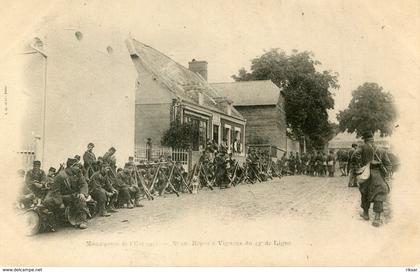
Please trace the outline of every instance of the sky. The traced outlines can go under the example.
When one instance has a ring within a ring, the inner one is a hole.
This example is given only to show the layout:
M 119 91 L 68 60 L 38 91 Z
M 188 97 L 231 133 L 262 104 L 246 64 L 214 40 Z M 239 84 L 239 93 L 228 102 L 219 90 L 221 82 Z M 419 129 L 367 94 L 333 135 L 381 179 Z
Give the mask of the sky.
M 250 60 L 273 48 L 279 48 L 290 53 L 292 49 L 312 51 L 321 63 L 319 70 L 329 70 L 339 73 L 340 89 L 333 92 L 336 104 L 334 111 L 330 111 L 330 119 L 334 120 L 337 112 L 346 108 L 351 98 L 351 91 L 365 82 L 375 82 L 398 97 L 401 105 L 413 98 L 418 99 L 420 32 L 420 5 L 418 1 L 348 1 L 340 0 L 328 1 L 324 0 L 314 1 L 252 1 L 248 0 L 214 1 L 195 0 L 151 1 L 112 1 L 108 0 L 98 1 L 38 1 L 21 1 L 1 0 L 0 23 L 4 26 L 0 32 L 2 41 L 1 46 L 6 48 L 19 40 L 24 35 L 30 32 L 31 27 L 48 16 L 59 16 L 64 13 L 73 14 L 75 23 L 89 18 L 91 22 L 106 27 L 117 29 L 159 50 L 185 66 L 192 58 L 208 61 L 208 82 L 222 82 L 233 81 L 231 77 L 242 67 L 249 68 Z M 401 107 L 401 111 L 407 110 Z

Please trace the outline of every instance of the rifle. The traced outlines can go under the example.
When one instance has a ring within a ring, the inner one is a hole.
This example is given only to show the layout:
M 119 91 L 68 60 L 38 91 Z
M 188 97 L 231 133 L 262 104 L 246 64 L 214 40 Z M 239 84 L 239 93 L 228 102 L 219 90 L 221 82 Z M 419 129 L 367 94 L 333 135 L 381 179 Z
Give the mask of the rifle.
M 140 181 L 140 185 L 141 185 L 145 194 L 149 201 L 150 200 L 154 200 L 154 198 L 148 189 L 144 181 L 142 176 L 138 171 L 136 168 L 134 171 L 134 177 L 137 184 L 138 184 L 138 181 Z
M 164 194 L 165 191 L 168 186 L 170 186 L 170 187 L 179 198 L 179 194 L 178 192 L 175 188 L 171 182 L 171 178 L 172 179 L 175 166 L 175 164 L 173 164 L 171 170 L 169 177 L 168 179 L 164 173 L 161 174 L 167 179 L 166 183 L 160 193 L 160 195 Z
M 176 169 L 178 172 L 178 174 L 181 178 L 182 183 L 183 183 L 189 192 L 192 193 L 192 190 L 186 182 L 183 176 L 181 171 L 177 168 Z

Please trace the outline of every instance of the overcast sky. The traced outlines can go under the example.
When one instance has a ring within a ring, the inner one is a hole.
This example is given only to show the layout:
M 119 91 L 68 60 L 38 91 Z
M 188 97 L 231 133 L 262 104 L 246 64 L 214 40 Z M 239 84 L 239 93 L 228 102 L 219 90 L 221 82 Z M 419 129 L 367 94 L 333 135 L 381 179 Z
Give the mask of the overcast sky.
M 288 52 L 293 49 L 312 51 L 322 64 L 321 69 L 331 70 L 339 73 L 339 81 L 341 88 L 335 93 L 336 109 L 330 116 L 333 120 L 336 112 L 345 108 L 349 103 L 352 91 L 365 81 L 376 82 L 397 96 L 401 102 L 418 97 L 417 90 L 420 71 L 418 57 L 420 51 L 419 34 L 420 5 L 418 1 L 338 1 L 238 1 L 201 1 L 102 1 L 22 1 L 2 0 L 1 21 L 2 46 L 6 46 L 28 30 L 30 25 L 40 20 L 47 14 L 58 15 L 64 11 L 73 13 L 76 21 L 83 17 L 88 17 L 93 21 L 104 26 L 116 27 L 142 42 L 154 47 L 185 66 L 193 58 L 208 61 L 209 82 L 232 81 L 231 76 L 242 67 L 248 68 L 251 59 L 271 48 L 280 48 Z

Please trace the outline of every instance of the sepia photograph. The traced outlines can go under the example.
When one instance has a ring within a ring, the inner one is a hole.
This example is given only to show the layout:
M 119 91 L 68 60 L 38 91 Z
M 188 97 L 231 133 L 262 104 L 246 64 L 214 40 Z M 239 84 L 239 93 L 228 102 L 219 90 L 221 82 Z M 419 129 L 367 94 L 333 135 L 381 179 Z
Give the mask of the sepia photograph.
M 420 1 L 338 0 L 233 0 L 229 1 L 179 0 L 170 1 L 124 0 L 46 0 L 0 0 L 1 44 L 0 58 L 1 182 L 0 267 L 7 267 L 281 267 L 402 267 L 407 271 L 416 271 L 420 263 L 419 107 L 420 81 Z

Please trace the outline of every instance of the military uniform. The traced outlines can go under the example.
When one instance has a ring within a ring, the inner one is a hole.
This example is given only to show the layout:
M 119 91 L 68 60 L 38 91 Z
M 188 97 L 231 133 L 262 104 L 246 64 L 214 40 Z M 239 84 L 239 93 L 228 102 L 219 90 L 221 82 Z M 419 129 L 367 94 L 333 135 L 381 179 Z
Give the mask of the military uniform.
M 100 216 L 109 216 L 106 210 L 108 202 L 108 208 L 110 211 L 114 211 L 115 207 L 114 205 L 118 197 L 118 193 L 116 189 L 112 185 L 111 181 L 107 173 L 102 169 L 94 173 L 90 179 L 89 186 L 89 191 L 94 200 L 97 202 L 98 211 Z M 102 166 L 105 167 L 107 166 Z
M 376 147 L 373 143 L 373 136 L 370 132 L 364 135 L 365 143 L 356 150 L 354 154 L 355 160 L 359 166 L 365 166 L 370 168 L 370 177 L 364 182 L 358 185 L 361 195 L 361 207 L 363 210 L 362 218 L 369 220 L 369 213 L 370 203 L 373 203 L 373 210 L 375 213 L 375 218 L 372 224 L 375 226 L 379 226 L 382 222 L 380 216 L 383 211 L 383 202 L 385 201 L 390 190 L 387 180 L 389 176 L 392 166 L 387 153 L 383 150 Z
M 67 168 L 59 172 L 54 179 L 51 190 L 52 194 L 51 198 L 48 200 L 49 204 L 53 202 L 55 204 L 63 204 L 66 208 L 67 218 L 72 225 L 82 228 L 86 228 L 87 217 L 90 216 L 89 210 L 86 203 L 86 199 L 88 198 L 88 185 L 84 177 L 78 174 L 73 167 L 78 162 L 74 159 L 68 159 L 67 164 Z
M 43 170 L 38 168 L 38 169 L 35 168 L 30 170 L 26 173 L 25 179 L 25 183 L 27 187 L 37 198 L 42 199 L 45 197 L 46 193 L 46 183 L 48 182 L 48 178 Z M 35 161 L 34 164 L 35 166 L 38 162 L 40 166 L 39 161 Z
M 289 170 L 291 175 L 294 175 L 295 174 L 296 166 L 296 161 L 294 156 L 291 152 L 288 160 Z
M 84 165 L 83 165 L 86 170 L 88 171 L 88 175 L 91 176 L 94 172 L 98 171 L 96 163 L 96 157 L 92 150 L 88 150 L 90 149 L 86 150 L 83 156 Z
M 334 176 L 335 168 L 335 163 L 336 163 L 334 154 L 332 153 L 330 153 L 327 157 L 327 165 L 329 177 L 333 177 Z
M 120 171 L 117 175 L 116 182 L 114 183 L 114 187 L 118 190 L 119 194 L 119 203 L 125 205 L 123 204 L 127 204 L 127 208 L 132 208 L 131 199 L 135 200 L 134 204 L 137 206 L 140 206 L 139 202 L 140 196 L 140 189 L 138 185 L 133 178 L 127 168 L 122 171 Z
M 229 183 L 228 173 L 227 168 L 227 164 L 228 162 L 226 158 L 226 154 L 223 152 L 219 152 L 217 156 L 215 158 L 215 164 L 216 172 L 215 170 L 216 180 L 217 184 L 219 185 L 220 189 L 227 188 Z
M 347 169 L 349 178 L 348 187 L 358 187 L 357 184 L 356 179 L 356 175 L 355 171 L 358 163 L 356 157 L 359 155 L 354 156 L 356 146 L 354 146 L 348 153 L 348 158 Z

